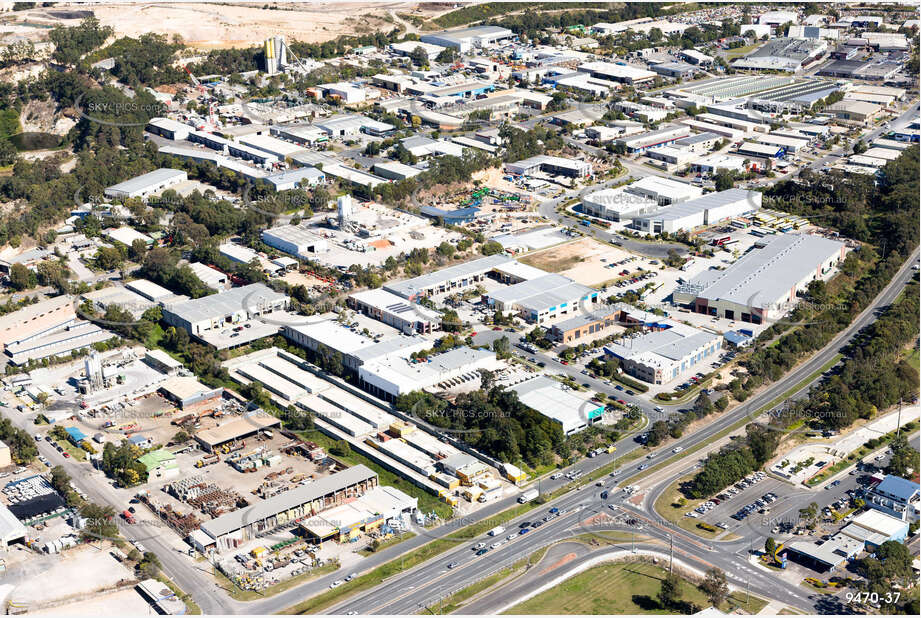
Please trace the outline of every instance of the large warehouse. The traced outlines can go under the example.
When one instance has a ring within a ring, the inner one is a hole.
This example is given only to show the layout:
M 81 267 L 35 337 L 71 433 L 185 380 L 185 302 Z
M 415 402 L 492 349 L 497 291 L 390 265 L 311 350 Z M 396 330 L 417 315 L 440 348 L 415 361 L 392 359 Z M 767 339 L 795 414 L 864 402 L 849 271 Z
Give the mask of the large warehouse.
M 440 328 L 441 324 L 441 316 L 439 312 L 408 301 L 384 289 L 371 289 L 351 295 L 347 300 L 349 306 L 384 323 L 397 328 L 405 334 L 422 333 L 430 333 Z
M 542 276 L 524 281 L 490 293 L 488 298 L 490 305 L 500 312 L 515 312 L 529 322 L 539 324 L 558 316 L 579 311 L 583 304 L 595 303 L 600 292 L 578 283 L 563 275 L 549 273 Z
M 297 225 L 286 224 L 262 231 L 261 237 L 263 242 L 269 246 L 294 256 L 304 259 L 310 259 L 321 253 L 326 253 L 329 249 L 327 240 L 304 227 Z
M 699 313 L 759 324 L 765 320 L 777 319 L 788 313 L 796 302 L 797 293 L 805 290 L 811 281 L 825 277 L 834 266 L 844 259 L 846 247 L 843 243 L 807 234 L 789 234 L 776 237 L 757 249 L 751 251 L 724 270 L 708 270 L 675 289 L 672 300 L 675 304 L 687 306 Z
M 376 396 L 392 401 L 399 396 L 413 391 L 439 388 L 439 384 L 455 381 L 465 382 L 479 380 L 479 369 L 496 370 L 497 364 L 494 352 L 462 346 L 430 357 L 425 361 L 414 361 L 410 359 L 390 356 L 364 363 L 358 370 L 360 386 Z
M 384 289 L 409 300 L 414 301 L 426 297 L 450 291 L 459 291 L 476 284 L 486 279 L 488 274 L 497 267 L 515 261 L 504 255 L 497 254 L 449 267 L 411 279 L 385 284 Z
M 725 191 L 708 194 L 698 198 L 676 204 L 647 215 L 634 218 L 631 224 L 635 229 L 651 234 L 674 233 L 681 231 L 689 231 L 701 226 L 710 225 L 760 209 L 763 195 L 759 192 L 733 188 Z
M 656 200 L 625 191 L 625 187 L 600 189 L 583 197 L 582 204 L 582 210 L 585 214 L 617 222 L 653 212 L 661 207 Z
M 589 62 L 578 66 L 578 71 L 588 73 L 593 77 L 631 85 L 648 82 L 653 80 L 657 77 L 656 73 L 648 70 L 628 65 L 605 62 Z
M 219 552 L 235 548 L 240 544 L 278 527 L 295 523 L 307 517 L 316 515 L 329 508 L 350 502 L 378 486 L 378 474 L 361 464 L 279 494 L 266 500 L 260 500 L 250 506 L 220 516 L 203 524 L 200 529 L 205 535 L 193 535 L 193 540 L 203 552 L 213 547 Z
M 578 159 L 565 158 L 546 155 L 538 155 L 513 163 L 507 163 L 505 167 L 509 173 L 523 175 L 532 175 L 539 172 L 555 175 L 563 175 L 573 177 L 583 177 L 592 175 L 592 165 L 585 161 Z
M 718 355 L 722 347 L 722 339 L 719 335 L 701 330 L 681 323 L 649 314 L 645 314 L 644 327 L 650 330 L 626 337 L 604 347 L 605 353 L 619 359 L 621 368 L 630 375 L 646 382 L 654 384 L 666 384 L 691 370 L 704 361 Z
M 108 187 L 104 191 L 104 195 L 113 199 L 142 198 L 156 192 L 185 181 L 188 179 L 186 171 L 167 168 L 161 168 Z
M 516 393 L 520 402 L 558 423 L 566 436 L 583 430 L 602 418 L 604 413 L 604 405 L 579 396 L 575 391 L 568 389 L 559 382 L 546 376 L 537 376 L 509 388 Z
M 420 41 L 431 44 L 455 49 L 461 53 L 467 53 L 476 48 L 485 47 L 503 40 L 509 39 L 515 36 L 511 30 L 495 26 L 479 26 L 449 31 L 445 31 L 421 35 Z
M 252 325 L 243 332 L 238 330 L 234 339 L 223 340 L 218 335 L 230 327 L 235 326 L 259 316 L 286 309 L 289 304 L 289 297 L 273 290 L 260 282 L 232 289 L 220 293 L 168 306 L 163 309 L 163 320 L 168 324 L 186 329 L 191 336 L 201 339 L 219 348 L 229 347 L 278 332 L 278 327 L 264 324 L 272 332 L 266 332 Z M 208 337 L 212 333 L 216 337 Z

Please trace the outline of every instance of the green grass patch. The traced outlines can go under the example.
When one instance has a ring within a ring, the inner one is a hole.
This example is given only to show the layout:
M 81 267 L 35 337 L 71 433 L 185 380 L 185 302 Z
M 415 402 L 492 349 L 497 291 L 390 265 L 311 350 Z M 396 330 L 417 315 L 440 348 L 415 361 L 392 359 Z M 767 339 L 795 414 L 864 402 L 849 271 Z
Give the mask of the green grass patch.
M 917 348 L 913 348 L 910 353 L 906 357 L 906 361 L 917 370 L 921 370 L 921 351 Z
M 67 440 L 55 440 L 55 444 L 59 445 L 63 448 L 64 452 L 68 453 L 70 457 L 78 461 L 85 461 L 87 454 L 83 449 L 75 446 Z
M 383 542 L 378 546 L 377 550 L 373 551 L 368 548 L 362 549 L 358 553 L 363 556 L 369 556 L 379 552 L 389 547 L 410 539 L 416 536 L 416 534 L 412 532 L 405 532 L 400 535 L 395 535 Z
M 689 499 L 682 494 L 679 489 L 680 485 L 691 480 L 694 475 L 688 475 L 678 479 L 668 486 L 655 502 L 654 511 L 670 522 L 686 531 L 703 538 L 712 539 L 718 536 L 723 531 L 717 527 L 715 532 L 702 528 L 697 524 L 702 523 L 701 519 L 685 517 L 685 513 L 693 510 L 702 503 L 706 501 L 705 499 Z M 685 500 L 681 504 L 679 500 Z
M 727 50 L 725 55 L 727 62 L 737 58 L 747 54 L 757 49 L 760 43 L 756 43 L 749 45 Z
M 559 585 L 515 606 L 504 613 L 512 615 L 525 614 L 574 614 L 593 615 L 630 614 L 635 615 L 676 613 L 676 608 L 662 608 L 658 602 L 657 597 L 667 573 L 666 569 L 644 562 L 603 564 L 574 576 Z M 705 595 L 692 582 L 683 580 L 679 589 L 681 599 L 689 610 L 691 604 L 701 608 L 710 606 Z M 735 596 L 727 600 L 720 609 L 730 609 L 740 602 L 745 603 L 744 594 L 741 599 Z M 756 607 L 763 608 L 766 602 L 756 603 L 754 596 L 749 603 L 743 605 L 746 609 Z

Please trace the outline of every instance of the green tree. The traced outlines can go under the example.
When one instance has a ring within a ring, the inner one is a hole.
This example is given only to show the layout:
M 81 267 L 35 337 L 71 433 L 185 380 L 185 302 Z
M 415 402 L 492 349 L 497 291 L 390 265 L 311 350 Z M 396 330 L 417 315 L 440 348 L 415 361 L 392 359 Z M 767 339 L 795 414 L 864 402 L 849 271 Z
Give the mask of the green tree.
M 667 609 L 674 607 L 680 598 L 680 589 L 681 579 L 676 573 L 670 573 L 662 580 L 660 590 L 658 594 L 658 599 L 662 608 Z
M 765 541 L 764 549 L 766 554 L 773 559 L 777 548 L 776 541 L 771 537 L 767 537 Z
M 707 571 L 705 578 L 699 585 L 699 589 L 706 594 L 711 605 L 718 608 L 725 600 L 729 594 L 729 590 L 726 578 L 723 571 L 715 567 Z
M 10 270 L 10 284 L 16 291 L 21 291 L 35 287 L 37 280 L 36 274 L 24 265 L 18 262 L 13 264 Z

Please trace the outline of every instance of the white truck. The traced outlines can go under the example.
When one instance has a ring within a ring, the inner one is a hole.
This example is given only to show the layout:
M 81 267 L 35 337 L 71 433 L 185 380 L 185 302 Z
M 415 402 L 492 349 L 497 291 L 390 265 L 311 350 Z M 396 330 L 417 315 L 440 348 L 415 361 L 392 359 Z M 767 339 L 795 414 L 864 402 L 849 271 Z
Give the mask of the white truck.
M 505 530 L 503 526 L 498 526 L 494 528 L 487 532 L 487 535 L 495 537 L 501 534 Z
M 528 502 L 535 499 L 539 496 L 539 492 L 537 488 L 533 488 L 525 491 L 520 495 L 517 501 L 522 504 Z

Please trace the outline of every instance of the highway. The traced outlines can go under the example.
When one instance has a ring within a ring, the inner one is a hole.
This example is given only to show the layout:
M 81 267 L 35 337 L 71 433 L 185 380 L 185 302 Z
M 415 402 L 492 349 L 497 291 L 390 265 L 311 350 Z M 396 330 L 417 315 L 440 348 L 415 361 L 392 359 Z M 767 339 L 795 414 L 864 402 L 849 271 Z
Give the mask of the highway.
M 589 511 L 570 513 L 481 557 L 476 557 L 470 547 L 473 541 L 433 559 L 417 568 L 396 576 L 364 595 L 333 608 L 332 613 L 354 611 L 360 613 L 400 613 L 419 610 L 455 591 L 465 588 L 493 570 L 514 563 L 548 544 L 584 532 L 578 523 L 590 517 L 591 509 L 604 509 L 594 494 L 596 487 L 590 485 L 571 491 L 534 512 L 544 514 L 551 506 L 567 511 L 582 505 Z M 696 445 L 712 441 L 713 436 L 781 396 L 793 385 L 797 384 L 819 370 L 863 328 L 876 319 L 879 311 L 890 304 L 914 275 L 913 267 L 920 252 L 916 249 L 887 286 L 856 319 L 821 350 L 779 380 L 695 433 L 682 439 L 681 443 L 686 450 Z M 656 521 L 650 520 L 649 532 L 675 535 L 675 547 L 700 560 L 711 562 L 730 574 L 746 573 L 760 593 L 814 613 L 819 609 L 798 590 L 793 590 L 781 580 L 751 568 L 747 563 L 749 542 L 759 533 L 752 529 L 750 536 L 728 543 L 705 543 L 654 516 Z M 640 476 L 633 463 L 622 467 L 616 482 L 621 486 L 635 482 Z M 611 455 L 593 459 L 579 468 L 590 469 L 608 461 Z M 635 443 L 622 441 L 618 446 L 618 456 L 636 447 Z M 707 448 L 693 454 L 695 460 L 704 458 Z M 640 516 L 641 511 L 626 506 L 621 508 Z M 460 564 L 449 572 L 446 565 L 455 561 Z M 530 518 L 526 515 L 513 520 L 512 524 Z M 677 475 L 661 480 L 664 485 Z M 678 475 L 687 473 L 690 462 Z M 718 544 L 720 549 L 713 551 L 709 546 Z M 664 448 L 656 452 L 668 453 L 670 449 Z

